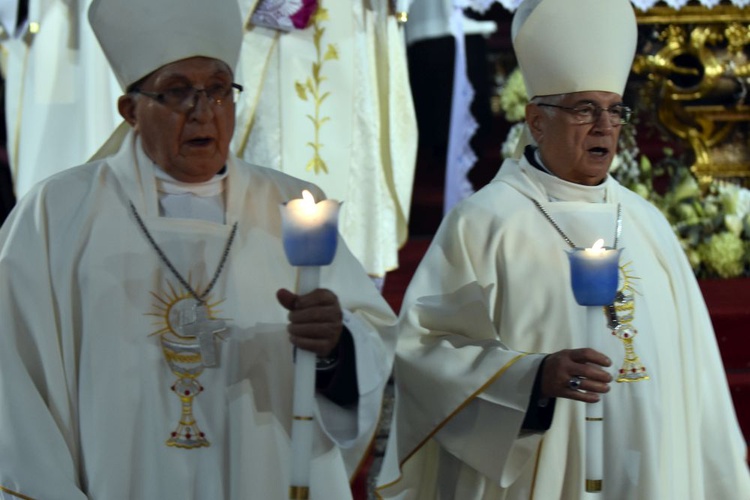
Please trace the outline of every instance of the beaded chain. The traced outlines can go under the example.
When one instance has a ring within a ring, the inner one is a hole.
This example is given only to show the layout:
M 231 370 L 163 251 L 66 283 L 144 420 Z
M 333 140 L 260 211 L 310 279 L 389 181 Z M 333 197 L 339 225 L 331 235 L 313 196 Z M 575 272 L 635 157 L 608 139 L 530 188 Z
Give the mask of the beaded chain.
M 229 251 L 236 234 L 238 224 L 236 221 L 233 226 L 217 268 L 212 279 L 206 289 L 199 295 L 182 276 L 176 269 L 163 251 L 158 245 L 146 227 L 131 200 L 130 205 L 133 214 L 139 226 L 149 242 L 163 262 L 179 282 L 196 300 L 200 304 L 204 304 L 204 300 L 208 295 L 216 283 L 222 271 L 228 257 Z
M 559 234 L 560 234 L 564 241 L 572 248 L 576 248 L 576 245 L 572 241 L 562 230 L 553 218 L 549 214 L 545 208 L 536 200 L 531 200 Z M 622 209 L 621 204 L 618 204 L 615 234 L 613 248 L 617 249 L 622 227 Z

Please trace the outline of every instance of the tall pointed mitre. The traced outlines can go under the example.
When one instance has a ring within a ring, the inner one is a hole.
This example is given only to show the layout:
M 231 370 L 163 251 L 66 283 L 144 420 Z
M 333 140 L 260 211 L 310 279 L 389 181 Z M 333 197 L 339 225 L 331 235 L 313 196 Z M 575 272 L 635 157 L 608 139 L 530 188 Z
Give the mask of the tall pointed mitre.
M 237 0 L 94 0 L 89 7 L 88 15 L 91 26 L 123 90 L 162 66 L 191 57 L 202 56 L 222 60 L 234 71 L 238 60 L 242 39 L 242 23 Z
M 606 91 L 623 94 L 635 53 L 637 37 L 637 24 L 633 8 L 629 0 L 525 0 L 514 15 L 512 27 L 512 41 L 529 97 L 551 95 L 585 91 Z

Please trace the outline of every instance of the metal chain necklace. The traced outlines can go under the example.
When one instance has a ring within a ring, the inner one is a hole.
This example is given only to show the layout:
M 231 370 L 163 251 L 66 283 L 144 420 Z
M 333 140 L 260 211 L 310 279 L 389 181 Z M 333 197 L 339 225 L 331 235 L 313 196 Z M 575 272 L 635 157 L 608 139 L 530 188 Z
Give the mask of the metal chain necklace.
M 149 242 L 159 257 L 179 282 L 196 300 L 200 305 L 204 305 L 204 300 L 208 295 L 216 283 L 222 271 L 228 257 L 229 251 L 236 234 L 238 223 L 234 223 L 219 263 L 213 277 L 205 290 L 199 295 L 177 270 L 160 247 L 158 245 L 146 227 L 131 200 L 130 205 L 133 214 L 139 226 Z
M 539 210 L 561 236 L 566 243 L 572 248 L 576 248 L 576 246 L 569 237 L 565 234 L 557 223 L 549 214 L 545 208 L 536 200 L 532 198 L 532 201 Z M 618 203 L 614 243 L 613 248 L 617 249 L 622 228 L 622 209 L 621 204 Z

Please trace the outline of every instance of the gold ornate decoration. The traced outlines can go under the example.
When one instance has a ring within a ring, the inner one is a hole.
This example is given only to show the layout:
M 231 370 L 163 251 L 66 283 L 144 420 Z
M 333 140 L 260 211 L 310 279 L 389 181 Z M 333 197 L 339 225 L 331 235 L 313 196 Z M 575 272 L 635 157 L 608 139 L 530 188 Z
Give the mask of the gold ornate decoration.
M 188 291 L 177 292 L 171 283 L 167 282 L 168 290 L 161 293 L 152 293 L 154 298 L 153 311 L 146 314 L 157 318 L 156 323 L 159 328 L 150 335 L 159 335 L 163 355 L 172 373 L 178 377 L 170 388 L 179 397 L 181 404 L 181 416 L 179 422 L 166 441 L 167 446 L 189 449 L 209 446 L 210 443 L 193 416 L 193 399 L 205 389 L 198 380 L 205 367 L 204 356 L 206 344 L 201 342 L 201 336 L 197 330 L 207 331 L 212 338 L 224 330 L 224 321 L 215 317 L 217 303 L 212 303 L 208 300 L 203 304 L 198 303 Z
M 330 96 L 331 92 L 322 90 L 322 84 L 327 79 L 322 72 L 326 61 L 338 60 L 338 50 L 334 44 L 328 44 L 323 54 L 323 39 L 326 29 L 323 25 L 329 18 L 327 9 L 324 8 L 321 1 L 316 11 L 312 18 L 313 40 L 316 52 L 316 61 L 312 63 L 311 74 L 304 83 L 296 81 L 295 86 L 298 97 L 304 101 L 308 101 L 308 95 L 314 104 L 314 115 L 309 114 L 305 115 L 312 123 L 314 130 L 314 141 L 306 143 L 313 151 L 313 156 L 306 166 L 306 170 L 311 170 L 317 174 L 321 172 L 328 173 L 328 168 L 320 153 L 323 145 L 320 141 L 320 130 L 325 123 L 330 120 L 330 116 L 321 116 L 321 108 L 326 99 Z
M 598 492 L 602 491 L 602 480 L 591 480 L 587 479 L 586 482 L 586 491 L 589 492 Z
M 700 5 L 689 5 L 678 10 L 667 7 L 656 7 L 636 15 L 646 37 L 633 64 L 633 73 L 645 77 L 646 82 L 640 92 L 640 99 L 645 106 L 656 109 L 659 121 L 667 130 L 689 144 L 695 156 L 691 169 L 702 183 L 709 183 L 713 177 L 727 177 L 750 181 L 750 107 L 747 93 L 750 71 L 747 54 L 750 43 L 750 9 L 724 4 L 710 9 Z
M 639 279 L 629 273 L 628 267 L 631 263 L 626 263 L 619 268 L 623 283 L 617 294 L 613 307 L 617 317 L 617 325 L 612 331 L 612 335 L 618 338 L 623 344 L 625 351 L 625 357 L 622 365 L 618 373 L 617 382 L 634 382 L 650 379 L 645 366 L 641 362 L 639 357 L 635 352 L 633 342 L 638 333 L 637 329 L 632 325 L 635 309 L 635 297 L 636 291 L 632 281 Z
M 289 500 L 309 500 L 309 487 L 290 486 L 289 493 Z

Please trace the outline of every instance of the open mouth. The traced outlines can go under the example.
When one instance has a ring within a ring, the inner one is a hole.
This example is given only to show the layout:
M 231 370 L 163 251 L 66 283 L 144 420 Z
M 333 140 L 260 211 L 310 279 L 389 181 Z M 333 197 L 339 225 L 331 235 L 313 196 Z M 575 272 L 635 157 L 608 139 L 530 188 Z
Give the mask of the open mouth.
M 209 137 L 198 137 L 190 139 L 189 140 L 185 142 L 191 146 L 203 147 L 204 146 L 210 145 L 213 141 L 213 139 Z
M 609 153 L 609 149 L 604 147 L 594 147 L 587 150 L 592 154 L 598 156 L 603 157 L 607 156 Z

